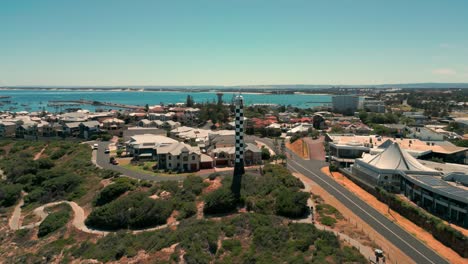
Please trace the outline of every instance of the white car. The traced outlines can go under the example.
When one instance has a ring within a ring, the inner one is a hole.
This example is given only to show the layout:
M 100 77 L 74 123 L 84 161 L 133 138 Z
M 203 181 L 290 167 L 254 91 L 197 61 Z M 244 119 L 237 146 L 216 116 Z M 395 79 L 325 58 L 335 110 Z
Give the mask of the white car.
M 98 148 L 98 144 L 93 144 L 92 148 L 93 150 L 97 150 Z

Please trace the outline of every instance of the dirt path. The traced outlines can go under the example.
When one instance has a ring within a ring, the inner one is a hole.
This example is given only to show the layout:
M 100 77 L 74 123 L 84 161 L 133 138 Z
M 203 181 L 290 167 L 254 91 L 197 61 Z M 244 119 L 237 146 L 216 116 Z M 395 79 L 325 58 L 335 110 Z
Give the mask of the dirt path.
M 387 205 L 381 202 L 374 196 L 357 185 L 339 172 L 333 172 L 331 175 L 327 167 L 322 168 L 322 172 L 327 175 L 334 178 L 336 181 L 349 190 L 382 214 L 394 222 L 427 245 L 436 252 L 447 259 L 452 263 L 458 264 L 467 263 L 467 260 L 448 247 L 443 244 L 436 239 L 428 232 L 402 216 L 395 211 L 389 209 Z
M 34 160 L 38 160 L 41 156 L 45 150 L 48 146 L 47 144 L 46 146 L 44 146 L 42 150 L 36 154 L 35 153 Z
M 329 204 L 336 208 L 355 229 L 359 229 L 359 232 L 365 234 L 367 238 L 366 239 L 376 244 L 385 252 L 387 259 L 387 263 L 416 263 L 398 248 L 391 243 L 384 237 L 382 236 L 349 209 L 339 202 L 335 197 L 331 195 L 309 178 L 299 173 L 293 173 L 293 175 L 301 180 L 304 184 L 307 190 L 311 191 L 313 194 L 318 195 L 323 199 L 325 203 Z M 363 245 L 364 241 L 360 241 L 349 236 L 349 234 L 343 234 L 344 240 L 349 241 L 356 240 Z M 364 251 L 363 256 L 368 256 L 368 249 L 363 248 Z M 306 187 L 310 186 L 308 190 Z M 354 241 L 349 243 L 355 243 Z
M 15 230 L 33 228 L 39 226 L 49 214 L 44 209 L 60 204 L 65 203 L 69 205 L 72 209 L 74 214 L 72 222 L 72 225 L 79 230 L 86 233 L 100 235 L 106 235 L 113 232 L 107 231 L 103 231 L 89 228 L 85 225 L 85 221 L 86 217 L 83 208 L 74 202 L 66 201 L 62 201 L 54 202 L 46 204 L 34 209 L 33 213 L 38 216 L 41 220 L 35 223 L 23 226 L 21 224 L 21 208 L 24 204 L 23 195 L 19 203 L 15 208 L 13 213 L 9 221 L 9 225 L 10 229 Z M 162 229 L 169 227 L 176 226 L 179 224 L 179 221 L 173 221 L 173 222 L 155 227 L 132 231 L 133 234 L 137 234 L 143 232 L 152 231 Z
M 26 195 L 22 192 L 20 200 L 16 206 L 15 207 L 12 215 L 9 220 L 9 225 L 10 229 L 15 230 L 19 229 L 21 226 L 21 221 L 20 223 L 21 215 L 21 208 L 24 204 L 24 195 Z

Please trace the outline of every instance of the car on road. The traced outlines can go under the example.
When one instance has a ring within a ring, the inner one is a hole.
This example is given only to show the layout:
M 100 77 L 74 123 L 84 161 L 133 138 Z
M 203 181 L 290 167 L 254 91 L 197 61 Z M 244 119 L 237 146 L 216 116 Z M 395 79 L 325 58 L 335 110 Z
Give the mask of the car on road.
M 108 148 L 107 147 L 104 151 L 104 153 L 108 154 L 109 152 L 110 154 L 110 149 Z
M 99 145 L 96 143 L 97 144 L 93 144 L 92 148 L 93 150 L 97 150 Z
M 109 162 L 114 165 L 118 165 L 120 163 L 113 157 L 111 157 Z

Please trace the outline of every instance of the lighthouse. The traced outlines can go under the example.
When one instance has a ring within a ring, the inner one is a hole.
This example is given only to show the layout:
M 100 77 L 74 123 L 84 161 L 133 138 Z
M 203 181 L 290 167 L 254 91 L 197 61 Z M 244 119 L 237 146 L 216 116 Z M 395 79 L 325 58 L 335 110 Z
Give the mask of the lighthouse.
M 240 190 L 241 186 L 242 176 L 245 172 L 244 165 L 244 150 L 245 146 L 244 139 L 244 122 L 243 107 L 244 101 L 243 96 L 239 95 L 235 97 L 235 156 L 235 160 L 233 178 L 231 189 L 236 198 L 239 199 L 240 197 Z

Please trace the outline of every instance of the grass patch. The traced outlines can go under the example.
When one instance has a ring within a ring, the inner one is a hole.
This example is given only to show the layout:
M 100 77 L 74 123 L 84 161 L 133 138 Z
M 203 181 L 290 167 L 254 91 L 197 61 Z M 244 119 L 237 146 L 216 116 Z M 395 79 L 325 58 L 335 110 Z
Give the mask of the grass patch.
M 71 215 L 71 207 L 67 204 L 63 204 L 59 207 L 63 209 L 61 209 L 56 211 L 49 214 L 39 226 L 38 235 L 38 237 L 43 237 L 49 234 L 54 232 L 59 229 L 65 226 L 69 220 Z

